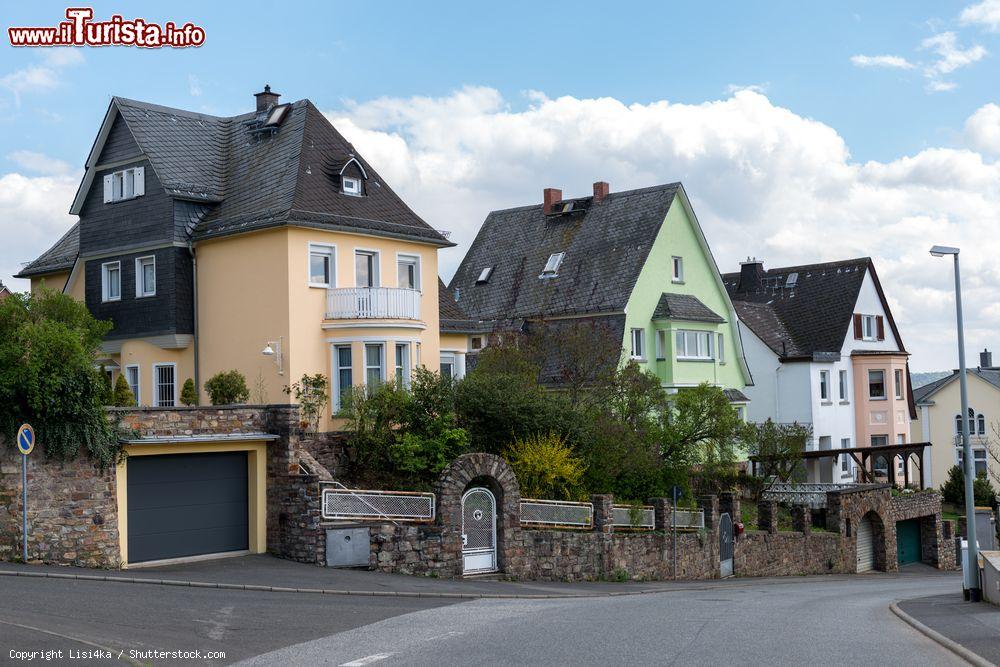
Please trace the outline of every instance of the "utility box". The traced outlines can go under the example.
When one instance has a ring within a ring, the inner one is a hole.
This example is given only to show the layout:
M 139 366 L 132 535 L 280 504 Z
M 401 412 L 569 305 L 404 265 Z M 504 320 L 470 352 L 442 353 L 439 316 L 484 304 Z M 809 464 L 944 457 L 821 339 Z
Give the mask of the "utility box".
M 370 533 L 368 528 L 338 528 L 326 530 L 326 566 L 331 567 L 365 567 L 369 565 L 371 549 L 370 542 Z

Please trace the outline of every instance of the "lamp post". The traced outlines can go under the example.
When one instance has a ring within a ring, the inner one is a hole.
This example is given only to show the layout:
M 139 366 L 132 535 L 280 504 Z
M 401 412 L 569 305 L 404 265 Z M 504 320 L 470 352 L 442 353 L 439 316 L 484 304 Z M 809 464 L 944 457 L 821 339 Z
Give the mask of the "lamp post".
M 968 398 L 964 338 L 964 333 L 959 260 L 959 248 L 943 246 L 933 246 L 930 251 L 931 255 L 937 257 L 952 256 L 954 261 L 954 269 L 960 384 L 961 408 L 961 429 L 964 471 L 967 532 L 967 561 L 965 571 L 965 587 L 970 601 L 977 602 L 981 600 L 981 592 L 978 568 L 978 554 L 975 519 L 974 485 L 974 463 L 971 449 L 968 413 Z

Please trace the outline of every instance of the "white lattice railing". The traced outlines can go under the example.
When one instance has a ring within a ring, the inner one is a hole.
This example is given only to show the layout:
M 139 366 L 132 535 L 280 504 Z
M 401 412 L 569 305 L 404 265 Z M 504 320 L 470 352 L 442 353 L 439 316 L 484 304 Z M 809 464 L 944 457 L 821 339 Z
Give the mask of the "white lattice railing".
M 435 495 L 430 493 L 381 491 L 331 488 L 323 488 L 322 493 L 322 516 L 324 520 L 356 519 L 376 520 L 383 519 L 398 521 L 433 521 L 435 517 Z
M 675 526 L 679 529 L 701 529 L 705 527 L 704 514 L 704 510 L 676 510 L 676 512 L 672 512 L 671 516 Z
M 520 505 L 520 524 L 531 526 L 560 526 L 589 529 L 593 523 L 593 507 L 592 503 L 530 499 L 522 499 Z
M 647 506 L 638 507 L 623 505 L 615 505 L 613 508 L 613 527 L 620 527 L 645 530 L 652 530 L 655 526 L 655 515 L 653 507 Z
M 327 300 L 326 319 L 403 319 L 420 320 L 420 310 L 421 294 L 418 290 L 384 287 L 363 287 L 359 288 L 332 288 L 327 290 Z
M 858 485 L 851 483 L 776 483 L 762 494 L 763 499 L 770 500 L 789 505 L 804 505 L 817 509 L 826 508 L 827 492 L 851 488 Z

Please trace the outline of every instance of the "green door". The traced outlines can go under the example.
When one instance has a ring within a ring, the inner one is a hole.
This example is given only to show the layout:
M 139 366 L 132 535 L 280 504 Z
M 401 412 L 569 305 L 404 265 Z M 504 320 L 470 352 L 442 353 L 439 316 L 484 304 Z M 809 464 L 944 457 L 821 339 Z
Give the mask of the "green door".
M 920 519 L 905 520 L 896 523 L 898 565 L 921 562 Z

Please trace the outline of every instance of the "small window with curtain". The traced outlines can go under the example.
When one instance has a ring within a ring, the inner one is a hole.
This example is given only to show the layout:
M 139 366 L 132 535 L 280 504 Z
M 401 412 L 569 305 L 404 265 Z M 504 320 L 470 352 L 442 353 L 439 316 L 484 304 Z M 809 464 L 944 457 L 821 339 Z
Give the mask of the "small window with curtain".
M 829 371 L 824 370 L 819 373 L 820 391 L 820 399 L 825 402 L 829 400 Z
M 848 401 L 848 375 L 846 370 L 839 370 L 839 397 L 840 401 L 844 402 Z
M 904 396 L 904 390 L 903 371 L 900 369 L 894 369 L 894 395 L 896 400 L 903 400 Z
M 645 330 L 641 328 L 633 328 L 631 331 L 631 358 L 637 360 L 645 359 Z
M 336 380 L 334 391 L 334 411 L 339 413 L 349 408 L 353 386 L 352 350 L 350 345 L 335 346 Z
M 409 343 L 399 343 L 395 345 L 395 362 L 394 367 L 395 375 L 394 375 L 397 388 L 404 389 L 410 387 Z
M 136 298 L 155 296 L 156 292 L 156 277 L 155 256 L 148 256 L 135 259 L 136 287 Z
M 370 391 L 376 389 L 384 383 L 385 376 L 384 363 L 384 345 L 378 342 L 378 344 L 365 344 L 365 377 L 366 385 Z
M 683 258 L 675 255 L 672 259 L 672 282 L 677 283 L 683 283 L 684 279 Z
M 868 370 L 869 398 L 877 400 L 883 400 L 887 397 L 885 383 L 885 370 Z

